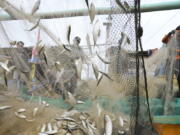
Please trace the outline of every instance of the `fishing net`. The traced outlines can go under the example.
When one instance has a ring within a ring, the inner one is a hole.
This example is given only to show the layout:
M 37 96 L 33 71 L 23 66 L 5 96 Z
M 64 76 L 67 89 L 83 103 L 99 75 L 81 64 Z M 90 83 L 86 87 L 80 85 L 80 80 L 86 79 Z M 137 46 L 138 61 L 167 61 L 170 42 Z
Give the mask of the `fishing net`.
M 153 91 L 154 95 L 155 96 L 162 100 L 161 104 L 160 105 L 161 110 L 159 113 L 159 115 L 163 115 L 161 114 L 168 115 L 179 115 L 177 111 L 179 107 L 178 102 L 179 93 L 178 74 L 179 68 L 178 70 L 178 65 L 179 61 L 176 59 L 178 55 L 177 49 L 179 48 L 178 46 L 179 44 L 175 34 L 173 34 L 170 39 L 168 43 L 163 45 L 162 48 L 159 49 L 158 53 L 153 56 L 147 60 L 147 63 L 150 63 L 146 66 L 148 67 L 147 69 L 149 72 L 150 82 L 153 82 L 152 84 L 156 87 L 153 88 L 157 90 L 154 93 Z M 158 57 L 161 57 L 161 59 L 158 59 Z M 155 82 L 152 81 L 152 79 L 155 81 Z M 150 87 L 152 87 L 150 83 Z
M 145 67 L 143 66 L 144 62 L 143 58 L 140 57 L 134 52 L 143 51 L 141 47 L 140 45 L 139 47 L 140 40 L 139 42 L 140 34 L 140 24 L 139 19 L 140 21 L 140 16 L 138 12 L 138 2 L 134 1 L 123 1 L 124 5 L 126 5 L 124 11 L 128 10 L 129 6 L 127 5 L 133 6 L 137 11 L 134 13 L 130 13 L 120 14 L 116 15 L 112 14 L 112 26 L 111 33 L 109 38 L 109 42 L 114 43 L 113 46 L 115 48 L 112 52 L 116 54 L 112 55 L 113 58 L 114 56 L 114 62 L 111 66 L 112 70 L 111 71 L 112 74 L 118 78 L 117 80 L 124 88 L 123 94 L 122 98 L 128 99 L 129 104 L 130 120 L 131 134 L 151 134 L 153 133 L 150 112 L 147 87 L 146 80 L 146 78 Z M 113 12 L 117 12 L 117 10 L 122 10 L 124 9 L 119 9 L 116 7 L 120 6 L 114 1 L 111 1 L 112 9 Z M 121 41 L 121 39 L 124 33 L 129 38 L 126 44 L 118 44 L 122 42 Z M 134 53 L 134 55 L 130 54 Z M 121 38 L 120 37 L 121 34 Z
M 6 88 L 11 92 L 17 92 L 25 101 L 37 103 L 43 101 L 69 112 L 68 111 L 73 109 L 83 113 L 83 118 L 81 119 L 82 125 L 86 127 L 83 131 L 86 131 L 91 135 L 97 134 L 96 130 L 101 134 L 111 134 L 148 135 L 155 134 L 152 125 L 152 117 L 156 115 L 172 114 L 173 106 L 171 105 L 173 97 L 172 84 L 172 80 L 174 72 L 175 56 L 172 49 L 176 45 L 175 40 L 171 40 L 170 47 L 163 47 L 157 54 L 146 60 L 147 70 L 147 74 L 143 57 L 139 56 L 137 53 L 143 51 L 141 42 L 142 30 L 140 26 L 140 1 L 128 0 L 109 0 L 105 5 L 111 8 L 109 15 L 97 16 L 93 17 L 94 6 L 96 10 L 96 2 L 91 1 L 87 4 L 84 0 L 84 4 L 88 5 L 87 11 L 82 15 L 90 15 L 86 17 L 78 17 L 79 21 L 75 22 L 76 17 L 72 18 L 48 19 L 48 15 L 44 16 L 40 14 L 42 19 L 39 18 L 38 14 L 29 14 L 30 9 L 32 9 L 34 3 L 11 1 L 0 1 L 0 7 L 4 10 L 14 19 L 22 21 L 14 22 L 8 21 L 6 22 L 1 22 L 2 41 L 9 47 L 1 49 L 2 56 L 1 86 Z M 10 23 L 15 23 L 22 29 L 18 32 L 26 31 L 25 37 L 21 36 L 16 39 L 12 39 L 12 28 L 9 29 Z M 95 124 L 88 119 L 84 118 L 85 113 L 89 113 L 92 117 L 95 122 Z M 165 79 L 160 79 L 157 75 L 161 72 L 166 75 Z M 82 25 L 83 33 L 78 33 L 80 30 L 78 26 Z M 58 18 L 58 15 L 54 14 L 53 18 Z M 111 121 L 113 126 L 113 131 L 111 131 Z M 158 57 L 163 55 L 163 58 L 159 60 Z M 74 131 L 67 128 L 67 132 Z M 69 120 L 75 124 L 80 123 Z M 64 12 L 68 17 L 72 16 Z M 28 46 L 27 43 L 34 43 Z M 9 69 L 4 68 L 4 64 Z M 166 96 L 161 94 L 166 92 Z M 25 43 L 29 40 L 32 42 Z M 92 127 L 94 124 L 97 128 Z M 20 38 L 26 38 L 27 40 Z M 87 127 L 89 123 L 90 127 Z

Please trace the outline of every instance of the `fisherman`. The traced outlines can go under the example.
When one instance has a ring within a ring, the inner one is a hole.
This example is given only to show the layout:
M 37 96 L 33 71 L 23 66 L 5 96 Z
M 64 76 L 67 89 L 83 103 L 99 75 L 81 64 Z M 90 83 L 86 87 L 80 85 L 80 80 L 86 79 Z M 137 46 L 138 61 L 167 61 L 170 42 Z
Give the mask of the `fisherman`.
M 178 82 L 179 91 L 178 95 L 180 96 L 180 27 L 179 25 L 176 29 L 175 33 L 176 43 L 176 53 L 177 53 L 176 57 L 175 72 L 176 77 Z
M 170 31 L 167 35 L 166 35 L 163 37 L 162 42 L 162 44 L 163 42 L 166 46 L 167 44 L 175 33 L 175 30 Z
M 59 54 L 59 61 L 56 61 L 55 64 L 56 69 L 58 70 L 56 74 L 56 79 L 55 83 L 51 83 L 53 87 L 54 87 L 56 92 L 60 93 L 63 97 L 65 100 L 67 91 L 73 94 L 75 93 L 75 90 L 77 86 L 77 81 L 79 77 L 80 79 L 80 75 L 78 75 L 77 66 L 82 65 L 79 63 L 80 64 L 76 64 L 76 60 L 77 61 L 82 58 L 83 54 L 81 49 L 79 45 L 81 40 L 79 37 L 75 37 L 73 41 L 73 45 L 70 46 L 70 52 L 68 51 L 66 51 L 61 54 Z M 52 74 L 51 77 L 53 77 Z
M 71 77 L 69 81 L 70 82 L 65 83 L 65 86 L 69 92 L 74 93 L 77 86 L 77 82 L 78 78 L 81 78 L 81 73 L 78 74 L 77 66 L 81 66 L 80 67 L 82 66 L 79 60 L 80 58 L 83 62 L 84 58 L 83 57 L 83 52 L 79 45 L 81 41 L 80 37 L 76 36 L 73 41 L 73 46 L 71 46 L 71 51 L 69 55 L 70 55 L 70 59 L 71 59 L 69 64 L 67 66 L 66 64 L 66 69 L 73 71 L 74 73 Z M 79 68 L 80 70 L 82 69 L 80 68 Z
M 180 96 L 180 26 L 179 26 L 174 30 L 173 30 L 163 37 L 162 41 L 166 46 L 167 44 L 173 36 L 175 36 L 175 40 L 176 46 L 175 44 L 176 50 L 176 56 L 175 60 L 176 59 L 174 67 L 174 73 L 177 79 L 179 90 L 178 94 L 176 95 L 179 96 Z
M 85 55 L 82 49 L 79 45 L 81 41 L 80 37 L 76 36 L 73 40 L 73 46 L 71 46 L 71 57 L 76 60 L 81 59 L 83 62 L 85 59 L 84 57 Z

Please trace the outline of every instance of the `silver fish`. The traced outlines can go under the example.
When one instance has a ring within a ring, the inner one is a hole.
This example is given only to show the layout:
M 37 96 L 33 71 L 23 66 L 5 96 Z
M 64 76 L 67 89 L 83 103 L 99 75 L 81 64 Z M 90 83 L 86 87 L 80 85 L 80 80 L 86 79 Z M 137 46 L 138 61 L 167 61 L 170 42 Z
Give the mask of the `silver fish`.
M 118 134 L 120 135 L 124 135 L 125 133 L 125 131 L 118 130 Z
M 43 53 L 44 51 L 45 53 L 45 45 L 41 45 L 39 44 L 43 41 L 39 40 L 41 41 L 38 41 L 36 45 L 39 49 L 37 50 L 39 50 L 39 54 Z
M 130 8 L 129 4 L 125 1 L 124 2 L 124 6 L 125 6 L 128 11 Z
M 46 101 L 42 101 L 42 104 L 45 105 L 46 103 Z
M 106 64 L 110 64 L 111 63 L 105 60 L 96 52 L 96 54 L 101 61 Z
M 81 115 L 79 116 L 80 120 L 86 120 L 87 118 L 83 115 Z
M 55 124 L 54 123 L 53 128 L 56 132 L 58 129 L 57 125 Z
M 89 11 L 89 15 L 90 17 L 91 23 L 93 23 L 95 16 L 95 5 L 92 3 L 91 3 Z
M 101 71 L 98 71 L 110 80 L 113 81 L 113 80 L 108 74 Z
M 100 106 L 98 102 L 96 105 L 98 113 L 99 118 L 100 117 L 102 112 L 102 108 Z
M 16 112 L 15 111 L 15 115 L 19 118 L 24 119 L 26 119 L 26 116 L 20 113 Z
M 66 51 L 71 52 L 71 50 L 70 49 L 66 47 L 67 46 L 63 44 L 63 47 Z
M 78 126 L 76 123 L 72 123 L 68 122 L 67 126 L 69 130 L 75 130 L 79 127 Z
M 98 129 L 95 127 L 95 122 L 88 121 L 90 120 L 88 118 L 86 121 L 90 128 L 94 130 Z
M 41 19 L 39 18 L 34 26 L 28 30 L 26 31 L 31 31 L 38 27 Z
M 4 77 L 5 85 L 8 86 L 8 82 L 7 78 L 6 73 L 4 70 L 3 73 Z
M 49 65 L 48 64 L 47 58 L 45 52 L 42 53 L 45 63 L 47 64 L 45 65 Z
M 99 22 L 99 20 L 97 20 L 94 25 L 93 28 L 93 37 L 94 45 L 96 45 L 97 41 L 97 40 L 99 37 L 101 32 Z
M 86 122 L 87 124 L 88 131 L 89 135 L 95 135 L 94 130 L 91 125 L 90 123 Z
M 80 113 L 76 110 L 72 110 L 67 112 L 66 110 L 63 114 L 63 115 L 60 116 L 62 117 L 68 117 L 75 116 L 73 115 Z
M 19 113 L 26 112 L 26 109 L 24 108 L 20 108 L 20 110 L 19 108 L 17 112 Z
M 122 117 L 120 115 L 119 118 L 119 123 L 122 128 L 124 125 L 124 121 Z
M 69 132 L 67 133 L 65 134 L 67 135 L 71 135 L 73 134 Z
M 112 121 L 109 115 L 105 115 L 104 118 L 104 129 L 105 127 L 104 135 L 112 135 L 112 130 L 113 128 Z
M 97 87 L 99 85 L 103 77 L 103 75 L 102 73 L 99 79 L 98 78 Z
M 86 40 L 89 51 L 92 56 L 92 50 L 90 40 L 89 34 L 86 35 Z
M 121 41 L 120 42 L 121 46 L 123 46 L 127 43 L 130 44 L 130 39 L 129 38 L 125 33 L 121 32 Z
M 12 106 L 0 106 L 0 110 L 3 110 L 12 108 Z
M 88 0 L 85 0 L 88 10 L 89 8 L 89 4 Z
M 44 135 L 53 135 L 59 132 L 55 130 L 51 130 L 53 131 L 46 131 Z
M 36 120 L 34 119 L 24 119 L 28 122 L 34 122 Z
M 126 44 L 130 44 L 130 39 L 129 38 L 125 33 L 121 32 L 121 38 L 118 42 L 120 51 L 123 45 L 124 47 Z
M 79 101 L 78 99 L 77 104 L 85 104 L 85 102 L 80 100 Z
M 56 121 L 65 121 L 63 120 L 68 121 L 76 122 L 76 120 L 69 117 L 62 117 L 58 118 L 55 118 Z
M 98 69 L 96 65 L 92 64 L 93 71 L 96 79 L 97 81 L 98 79 L 99 74 Z
M 49 107 L 49 106 L 48 102 L 45 106 L 45 107 Z
M 15 45 L 17 44 L 17 41 L 10 41 L 10 45 L 14 46 Z
M 60 71 L 62 66 L 60 62 L 58 61 L 54 63 L 54 65 L 57 71 Z
M 52 135 L 57 133 L 58 131 L 58 130 L 57 126 L 52 126 L 51 123 L 48 123 L 47 126 L 47 132 L 46 129 L 46 124 L 43 124 L 42 128 L 41 129 L 41 133 L 40 131 L 39 135 Z
M 15 66 L 8 67 L 9 60 L 7 60 L 3 63 L 4 62 L 0 62 L 0 65 L 3 69 L 3 73 L 4 77 L 5 85 L 8 86 L 8 82 L 7 75 L 11 72 L 12 72 L 13 69 L 15 69 Z
M 48 123 L 47 126 L 49 132 L 53 131 L 52 130 L 52 126 L 51 123 Z
M 85 120 L 81 120 L 81 122 L 84 128 L 87 128 L 87 124 L 86 124 Z
M 120 1 L 121 0 L 116 0 L 117 5 L 121 8 L 122 8 L 125 13 L 127 12 L 126 9 Z
M 36 115 L 38 111 L 38 107 L 35 107 L 33 110 L 33 117 L 36 116 Z
M 68 95 L 66 99 L 65 98 L 65 102 L 69 104 L 70 105 L 72 106 L 70 107 L 74 107 L 76 104 L 76 100 L 74 96 L 69 92 L 67 92 L 67 96 Z
M 16 67 L 14 66 L 8 67 L 9 60 L 7 60 L 3 63 L 4 62 L 0 62 L 0 66 L 7 72 L 9 73 L 10 72 Z
M 70 45 L 70 41 L 71 29 L 71 25 L 69 25 L 67 29 L 67 40 Z
M 38 135 L 49 135 L 46 133 L 38 133 Z
M 41 132 L 45 132 L 46 128 L 46 124 L 43 124 L 41 128 Z
M 31 14 L 32 15 L 38 10 L 40 6 L 41 0 L 37 0 L 34 5 L 32 9 Z

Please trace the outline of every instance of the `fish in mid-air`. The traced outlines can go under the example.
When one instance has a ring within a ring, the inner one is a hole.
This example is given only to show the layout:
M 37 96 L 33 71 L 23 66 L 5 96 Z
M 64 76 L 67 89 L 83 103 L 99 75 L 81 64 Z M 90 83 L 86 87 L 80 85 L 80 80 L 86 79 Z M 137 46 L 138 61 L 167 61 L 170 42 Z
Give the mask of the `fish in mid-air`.
M 70 24 L 67 28 L 67 40 L 70 45 L 70 40 L 71 30 L 71 26 Z
M 96 54 L 101 61 L 106 64 L 110 64 L 111 63 L 105 60 L 96 52 Z
M 4 62 L 0 62 L 0 66 L 7 72 L 9 73 L 10 72 L 16 67 L 14 66 L 8 67 L 9 60 L 7 60 L 3 63 Z
M 102 73 L 99 79 L 98 78 L 97 86 L 98 86 L 103 78 L 103 74 Z
M 96 15 L 95 10 L 95 6 L 92 2 L 90 5 L 89 14 L 91 22 L 92 24 L 95 18 L 95 13 Z
M 101 71 L 98 71 L 110 80 L 113 81 L 113 80 L 108 74 Z
M 125 1 L 124 2 L 124 6 L 125 6 L 128 11 L 130 8 L 129 4 Z
M 89 8 L 89 1 L 87 0 L 85 0 L 88 10 Z
M 124 12 L 127 13 L 127 11 L 123 4 L 119 1 L 121 0 L 116 0 L 117 5 L 122 9 L 123 9 Z
M 95 76 L 96 80 L 98 80 L 99 72 L 97 66 L 94 64 L 92 64 L 93 71 Z
M 37 11 L 38 10 L 40 6 L 41 0 L 37 0 L 34 5 L 31 12 L 31 15 L 34 15 L 35 11 L 36 13 Z
M 94 25 L 93 28 L 93 36 L 94 46 L 95 44 L 96 46 L 97 40 L 100 36 L 101 32 L 100 27 L 99 20 L 97 20 Z
M 105 130 L 104 128 L 105 132 L 104 130 L 104 135 L 112 135 L 113 125 L 112 126 L 112 121 L 109 115 L 105 115 L 104 118 L 104 126 Z
M 86 40 L 89 51 L 92 56 L 92 48 L 91 47 L 89 34 L 86 35 Z
M 130 39 L 129 38 L 125 33 L 121 32 L 121 38 L 119 42 L 119 46 L 120 48 L 125 45 L 128 44 L 130 44 Z
M 34 26 L 27 30 L 27 31 L 31 31 L 37 28 L 39 25 L 41 19 L 39 18 L 35 24 Z

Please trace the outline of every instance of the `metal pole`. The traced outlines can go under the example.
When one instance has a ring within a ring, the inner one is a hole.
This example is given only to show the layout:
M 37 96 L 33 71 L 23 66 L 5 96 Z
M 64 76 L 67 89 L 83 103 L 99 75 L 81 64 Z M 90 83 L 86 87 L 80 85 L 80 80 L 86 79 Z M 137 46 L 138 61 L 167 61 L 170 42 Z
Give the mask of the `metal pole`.
M 147 4 L 142 4 L 141 7 L 141 12 L 147 12 L 160 11 L 169 10 L 180 9 L 180 0 L 163 0 L 163 2 L 158 2 Z
M 146 4 L 142 4 L 141 7 L 141 12 L 147 12 L 160 11 L 167 10 L 180 9 L 180 0 L 164 0 L 163 2 L 159 2 Z M 43 12 L 35 14 L 36 17 L 40 17 L 42 19 L 47 19 L 60 18 L 71 17 L 82 16 L 86 16 L 88 15 L 88 11 L 87 8 L 83 8 L 85 9 L 71 10 L 62 11 L 52 12 Z M 102 8 L 98 7 L 97 9 L 96 7 L 96 15 L 106 15 L 110 13 L 111 13 L 112 10 L 111 7 Z M 7 14 L 0 14 L 0 20 L 3 21 L 10 20 L 14 20 L 16 19 Z M 118 10 L 117 8 L 117 12 L 113 12 L 113 14 L 118 14 L 123 13 L 122 10 Z M 134 9 L 131 9 L 130 12 L 133 12 Z

